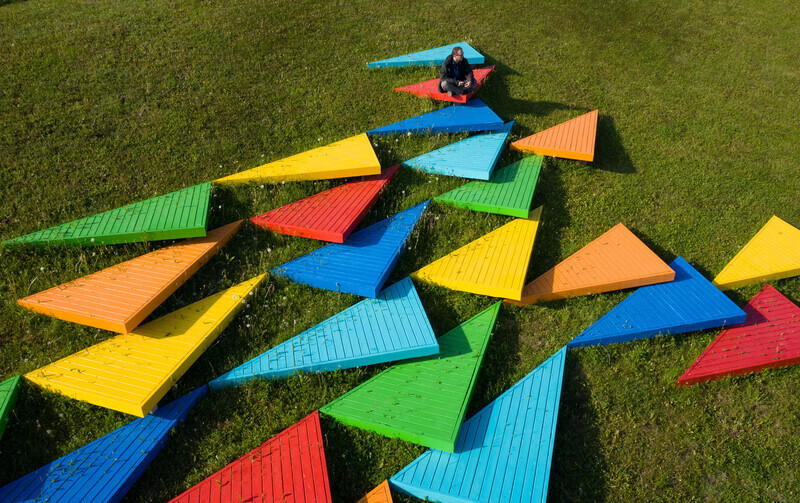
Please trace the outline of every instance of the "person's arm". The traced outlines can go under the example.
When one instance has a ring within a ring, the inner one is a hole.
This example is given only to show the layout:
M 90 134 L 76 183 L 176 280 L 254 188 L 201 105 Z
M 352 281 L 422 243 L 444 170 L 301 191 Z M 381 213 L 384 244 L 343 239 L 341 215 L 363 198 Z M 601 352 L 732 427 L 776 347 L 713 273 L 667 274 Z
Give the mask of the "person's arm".
M 441 67 L 440 70 L 440 80 L 446 79 L 448 76 L 448 64 L 450 57 L 449 55 L 443 62 Z
M 465 58 L 462 60 L 466 67 L 467 73 L 466 71 L 465 81 L 468 83 L 472 82 L 473 83 L 477 82 L 476 81 L 473 75 L 472 66 L 467 62 L 469 61 Z

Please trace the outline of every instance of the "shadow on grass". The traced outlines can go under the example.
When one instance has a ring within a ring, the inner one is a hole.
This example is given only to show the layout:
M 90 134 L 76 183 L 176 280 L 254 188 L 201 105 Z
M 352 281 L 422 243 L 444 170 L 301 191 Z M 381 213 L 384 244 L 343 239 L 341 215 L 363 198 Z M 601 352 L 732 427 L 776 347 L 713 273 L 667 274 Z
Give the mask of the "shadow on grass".
M 626 174 L 635 173 L 636 171 L 617 131 L 614 120 L 611 116 L 600 115 L 598 120 L 597 129 L 596 148 L 594 160 L 591 165 L 595 168 L 617 173 Z
M 0 7 L 17 3 L 21 3 L 26 1 L 28 0 L 0 0 Z
M 559 172 L 549 158 L 545 158 L 534 196 L 532 207 L 544 206 L 541 223 L 537 235 L 528 271 L 527 281 L 532 280 L 556 265 L 561 255 L 561 239 L 563 232 L 572 222 L 566 202 L 567 196 L 566 188 Z

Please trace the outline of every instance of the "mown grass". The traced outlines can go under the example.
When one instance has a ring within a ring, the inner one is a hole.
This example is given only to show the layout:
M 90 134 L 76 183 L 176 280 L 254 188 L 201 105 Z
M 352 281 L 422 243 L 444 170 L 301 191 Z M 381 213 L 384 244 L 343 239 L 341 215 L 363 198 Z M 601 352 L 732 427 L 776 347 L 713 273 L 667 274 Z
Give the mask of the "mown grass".
M 499 68 L 479 94 L 504 120 L 516 120 L 515 139 L 599 107 L 596 161 L 588 166 L 547 158 L 533 203 L 546 209 L 528 275 L 534 278 L 618 222 L 623 222 L 667 261 L 681 255 L 711 279 L 772 214 L 800 226 L 798 112 L 800 14 L 793 2 L 562 2 L 546 1 L 524 8 L 513 2 L 456 3 L 339 1 L 330 3 L 249 1 L 111 2 L 0 1 L 0 239 L 6 239 L 248 168 L 442 106 L 390 91 L 393 87 L 433 77 L 434 69 L 367 71 L 365 62 L 465 39 Z M 674 381 L 719 331 L 708 331 L 568 353 L 549 492 L 551 501 L 798 500 L 798 369 L 792 368 L 677 390 Z M 203 399 L 130 493 L 128 501 L 158 501 L 170 498 L 384 368 L 380 366 L 252 384 Z M 105 332 L 34 315 L 16 306 L 16 299 L 160 247 L 162 243 L 113 246 L 108 248 L 0 249 L 0 376 L 25 373 L 111 336 Z M 169 401 L 356 302 L 357 298 L 270 279 L 242 313 L 164 399 Z M 501 311 L 468 414 L 473 414 L 629 294 L 620 292 Z M 128 422 L 131 417 L 24 386 L 0 446 L 2 485 Z M 352 502 L 421 453 L 423 448 L 322 420 L 334 500 Z M 152 316 L 161 315 L 315 249 L 321 244 L 246 228 Z M 507 222 L 507 218 L 431 205 L 389 282 Z M 308 182 L 214 190 L 211 226 L 248 217 L 332 186 L 338 182 Z M 402 170 L 364 221 L 365 226 L 459 185 L 461 181 Z M 494 300 L 420 285 L 419 293 L 438 335 L 487 307 Z M 376 149 L 385 167 L 453 141 L 444 136 L 383 138 Z M 800 302 L 800 279 L 774 282 L 787 297 Z M 728 293 L 741 306 L 760 288 L 756 285 Z M 520 157 L 506 152 L 502 165 Z

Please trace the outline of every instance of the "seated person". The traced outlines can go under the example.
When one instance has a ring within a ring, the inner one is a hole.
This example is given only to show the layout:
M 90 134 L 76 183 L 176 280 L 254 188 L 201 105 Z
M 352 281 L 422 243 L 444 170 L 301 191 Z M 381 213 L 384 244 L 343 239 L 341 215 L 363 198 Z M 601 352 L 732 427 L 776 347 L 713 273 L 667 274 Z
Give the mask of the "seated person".
M 466 94 L 474 91 L 474 86 L 476 82 L 473 75 L 471 66 L 463 55 L 463 50 L 459 47 L 454 47 L 451 54 L 446 58 L 441 67 L 440 72 L 439 92 L 447 92 L 449 96 Z

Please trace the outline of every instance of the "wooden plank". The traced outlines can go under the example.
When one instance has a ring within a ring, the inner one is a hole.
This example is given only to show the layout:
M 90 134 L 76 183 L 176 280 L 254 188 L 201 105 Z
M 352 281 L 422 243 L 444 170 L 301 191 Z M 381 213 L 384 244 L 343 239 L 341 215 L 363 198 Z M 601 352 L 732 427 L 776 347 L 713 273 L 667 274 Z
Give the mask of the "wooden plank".
M 18 394 L 18 387 L 20 376 L 18 375 L 1 382 L 0 385 L 0 437 L 1 439 L 9 419 L 9 415 L 16 402 Z
M 64 320 L 121 333 L 129 333 L 219 250 L 239 228 L 243 221 L 237 221 L 209 232 L 205 237 L 190 239 L 152 252 L 19 300 L 19 304 L 36 312 Z
M 492 110 L 479 99 L 473 99 L 467 103 L 454 105 L 442 109 L 427 113 L 378 128 L 367 131 L 368 135 L 383 135 L 412 133 L 425 134 L 500 130 L 504 128 L 503 121 Z
M 400 87 L 394 88 L 394 92 L 406 92 L 418 97 L 429 98 L 440 101 L 445 101 L 457 103 L 465 103 L 471 99 L 484 82 L 490 73 L 495 70 L 495 64 L 487 67 L 473 70 L 473 76 L 475 80 L 474 91 L 466 94 L 449 96 L 448 93 L 439 91 L 439 83 L 441 79 L 437 78 Z
M 483 64 L 485 60 L 484 56 L 474 49 L 466 42 L 451 44 L 391 58 L 368 63 L 368 68 L 404 67 L 417 66 L 440 66 L 448 56 L 452 53 L 452 49 L 457 46 L 462 48 L 463 54 L 470 64 Z
M 365 497 L 361 498 L 357 503 L 391 503 L 393 502 L 389 485 L 388 480 L 384 480 L 381 484 L 368 493 Z
M 598 109 L 512 143 L 510 149 L 536 154 L 592 162 L 594 158 L 596 132 L 599 113 Z

